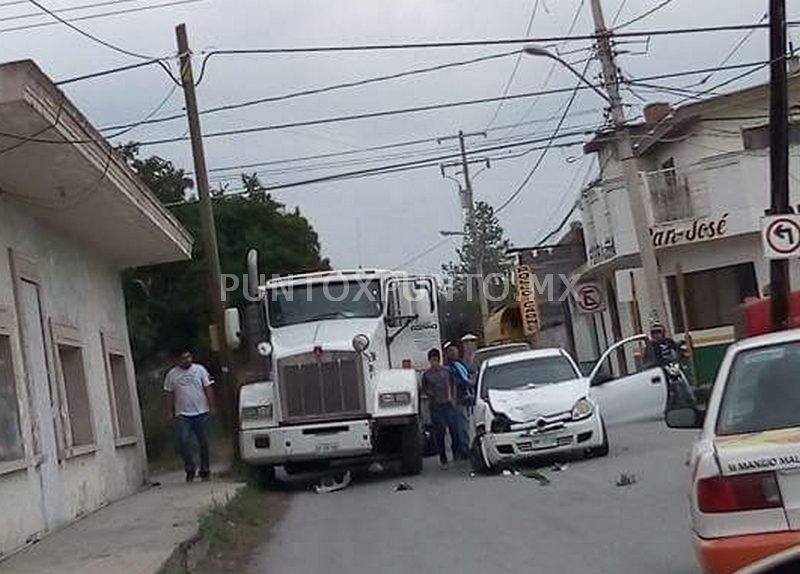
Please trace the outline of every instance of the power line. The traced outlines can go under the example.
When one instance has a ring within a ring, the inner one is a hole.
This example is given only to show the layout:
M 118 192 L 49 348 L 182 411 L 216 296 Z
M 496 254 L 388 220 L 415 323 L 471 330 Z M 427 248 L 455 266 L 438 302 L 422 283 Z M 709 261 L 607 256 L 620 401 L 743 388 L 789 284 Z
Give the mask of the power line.
M 62 13 L 80 11 L 95 8 L 137 2 L 142 0 L 104 0 L 106 1 L 82 5 L 56 9 L 51 10 L 54 13 Z M 16 21 L 43 17 L 42 12 L 31 12 L 29 13 L 0 17 L 0 22 Z M 11 4 L 26 4 L 31 3 L 27 0 L 21 0 L 18 2 L 14 2 Z M 0 4 L 0 8 L 4 7 L 8 4 Z
M 303 54 L 312 53 L 345 52 L 457 48 L 528 44 L 532 43 L 549 44 L 577 41 L 593 41 L 598 39 L 596 33 L 572 36 L 555 36 L 454 41 L 444 42 L 419 42 L 372 44 L 287 47 L 212 50 L 205 55 L 206 60 L 215 56 L 248 55 Z M 765 24 L 736 24 L 688 28 L 659 29 L 642 31 L 620 32 L 613 35 L 618 38 L 632 38 L 683 35 L 740 31 L 754 29 L 765 29 L 769 26 Z M 788 26 L 797 26 L 800 22 L 788 22 Z
M 614 16 L 612 22 L 612 28 L 615 26 L 626 6 L 627 6 L 628 0 L 622 0 L 617 11 Z
M 450 241 L 453 237 L 451 235 L 439 240 L 435 243 L 421 252 L 411 257 L 402 263 L 392 268 L 392 271 L 404 268 L 411 264 L 428 255 Z
M 273 103 L 291 99 L 376 83 L 453 68 L 460 67 L 506 57 L 520 52 L 518 50 L 506 52 L 475 58 L 408 70 L 401 72 L 310 89 L 298 91 L 276 96 L 265 97 L 201 110 L 200 115 L 205 115 L 244 108 L 267 103 Z M 172 121 L 185 118 L 185 114 L 181 113 L 152 119 L 149 123 L 154 124 Z M 125 124 L 100 128 L 104 131 L 126 127 Z
M 495 209 L 495 214 L 498 214 L 511 204 L 523 191 L 543 162 L 553 142 L 558 136 L 560 130 L 578 93 L 579 89 L 583 84 L 585 75 L 588 70 L 590 62 L 589 60 L 581 73 L 581 78 L 575 85 L 558 123 L 549 139 L 548 144 L 542 151 L 534 165 L 521 183 L 511 195 L 503 201 L 499 207 Z
M 57 21 L 83 36 L 99 44 L 122 54 L 150 61 L 161 59 L 131 51 L 116 45 L 92 34 L 84 30 L 58 15 L 55 11 L 49 9 L 37 0 L 28 0 L 29 3 L 32 4 Z
M 302 127 L 392 116 L 419 113 L 452 108 L 498 102 L 501 97 L 489 97 L 470 100 L 465 100 L 405 108 L 378 111 L 292 122 L 240 128 L 208 133 L 203 137 L 208 138 L 224 137 Z M 559 88 L 550 90 L 509 95 L 504 99 L 522 99 L 546 95 L 552 95 L 571 92 L 577 88 Z M 705 69 L 688 71 L 644 77 L 638 80 L 645 81 L 695 75 L 709 72 Z M 149 146 L 186 141 L 188 137 L 183 135 L 173 137 L 141 141 L 140 146 Z M 764 62 L 729 65 L 722 69 L 738 69 L 757 66 L 764 67 Z M 589 85 L 581 84 L 576 90 L 590 89 Z M 125 124 L 113 127 L 128 127 Z
M 675 0 L 663 0 L 662 2 L 638 16 L 614 27 L 612 31 L 617 35 L 616 32 L 618 30 L 629 26 L 645 19 L 664 8 L 670 4 Z
M 572 35 L 580 19 L 586 0 L 580 0 L 580 1 L 575 11 L 569 27 L 566 33 L 566 37 Z M 543 91 L 547 86 L 552 78 L 556 70 L 561 64 L 554 60 L 545 78 L 540 87 Z M 533 110 L 540 100 L 537 96 L 530 104 L 524 113 L 520 117 L 517 124 L 511 128 L 511 132 L 516 129 L 516 125 L 520 125 L 524 120 Z M 568 43 L 565 42 L 560 45 L 564 46 Z M 559 51 L 557 47 L 555 51 Z
M 64 79 L 53 83 L 58 86 L 86 80 L 93 79 L 136 69 L 158 64 L 161 60 L 150 60 L 104 70 Z
M 77 17 L 66 20 L 71 23 L 109 17 L 135 13 L 187 4 L 199 2 L 204 0 L 174 0 L 172 1 L 159 4 L 139 7 L 119 10 L 110 11 Z M 21 25 L 12 27 L 0 28 L 0 33 L 4 33 L 20 31 L 56 25 L 60 23 L 59 21 L 45 22 Z M 23 0 L 27 3 L 30 0 Z
M 523 52 L 519 51 L 511 73 L 503 89 L 503 97 L 505 97 L 509 92 L 517 73 L 523 56 Z M 541 1 L 542 0 L 535 0 L 526 29 L 525 34 L 527 37 L 531 32 Z M 497 105 L 491 118 L 486 127 L 486 129 L 491 128 L 498 116 L 506 100 L 502 99 Z

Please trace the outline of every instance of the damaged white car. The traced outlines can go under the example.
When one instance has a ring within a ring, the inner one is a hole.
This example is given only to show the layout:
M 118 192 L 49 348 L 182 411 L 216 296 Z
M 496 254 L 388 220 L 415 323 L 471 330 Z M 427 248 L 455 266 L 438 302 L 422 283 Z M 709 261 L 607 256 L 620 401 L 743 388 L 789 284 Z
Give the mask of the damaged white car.
M 618 348 L 627 343 L 640 341 L 642 337 L 634 337 L 620 342 L 607 350 L 588 377 L 584 377 L 569 354 L 564 349 L 543 349 L 520 352 L 490 359 L 482 365 L 478 378 L 477 399 L 472 420 L 472 465 L 475 470 L 484 472 L 494 468 L 537 456 L 579 452 L 591 457 L 606 456 L 610 449 L 605 425 L 663 417 L 667 396 L 666 383 L 661 369 L 652 369 L 616 378 L 601 370 L 603 365 Z

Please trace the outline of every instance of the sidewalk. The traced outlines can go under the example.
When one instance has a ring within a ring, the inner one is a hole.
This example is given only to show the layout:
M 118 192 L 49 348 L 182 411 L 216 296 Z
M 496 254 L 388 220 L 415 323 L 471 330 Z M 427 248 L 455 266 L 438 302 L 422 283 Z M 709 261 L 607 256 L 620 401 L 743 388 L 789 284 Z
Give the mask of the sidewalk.
M 160 482 L 160 486 L 155 486 L 114 503 L 58 531 L 0 563 L 0 574 L 106 574 L 114 572 L 129 574 L 155 574 L 180 544 L 194 537 L 198 531 L 198 520 L 202 513 L 215 502 L 225 502 L 244 485 L 221 481 L 185 484 L 182 473 L 171 473 L 150 478 L 154 482 Z

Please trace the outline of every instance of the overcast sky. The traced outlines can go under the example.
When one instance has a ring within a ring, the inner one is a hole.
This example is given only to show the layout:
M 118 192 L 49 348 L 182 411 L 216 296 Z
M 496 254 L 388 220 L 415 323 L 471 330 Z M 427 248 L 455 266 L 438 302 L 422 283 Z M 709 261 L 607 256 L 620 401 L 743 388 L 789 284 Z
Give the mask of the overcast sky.
M 536 0 L 314 0 L 205 0 L 193 4 L 74 23 L 98 37 L 135 52 L 157 57 L 175 53 L 174 25 L 186 22 L 193 50 L 487 39 L 524 37 Z M 299 206 L 319 233 L 323 251 L 336 267 L 369 266 L 394 267 L 439 243 L 439 230 L 461 229 L 462 219 L 455 183 L 442 177 L 437 166 L 422 170 L 276 191 L 273 195 L 290 207 Z M 525 122 L 514 129 L 491 129 L 487 141 L 511 135 L 549 136 L 569 94 L 541 97 L 531 109 L 531 98 L 504 103 L 492 125 L 497 103 L 423 113 L 210 139 L 205 143 L 209 168 L 343 151 L 356 148 L 477 131 Z M 201 109 L 508 51 L 505 47 L 282 55 L 221 56 L 211 59 L 198 93 Z M 377 84 L 205 116 L 202 123 L 205 132 L 502 95 L 514 67 L 514 56 L 481 63 Z M 569 210 L 590 165 L 579 147 L 552 150 L 520 196 L 499 216 L 513 244 L 529 246 L 552 230 Z M 0 52 L 6 60 L 32 58 L 55 80 L 139 61 L 93 42 L 61 25 L 0 33 Z M 98 127 L 142 119 L 169 93 L 171 82 L 156 66 L 67 86 L 67 93 Z M 631 77 L 717 66 L 744 35 L 743 31 L 675 37 L 654 37 L 649 44 L 621 44 L 620 67 Z M 756 23 L 767 9 L 767 0 L 677 0 L 625 30 L 644 30 Z M 474 179 L 475 198 L 500 205 L 528 173 L 540 152 L 534 151 L 521 157 L 496 161 Z M 579 8 L 575 35 L 593 31 L 588 0 L 539 0 L 530 37 L 564 35 Z M 550 61 L 526 56 L 522 58 L 509 93 L 541 90 L 551 66 Z M 307 171 L 308 162 L 291 165 L 304 171 L 261 174 L 266 185 L 415 159 L 417 155 L 364 164 L 335 166 L 319 171 Z M 577 96 L 564 127 L 598 125 L 603 121 L 602 100 L 587 90 Z M 603 0 L 609 25 L 621 7 L 618 24 L 630 20 L 659 4 L 662 0 Z M 455 237 L 407 266 L 412 270 L 434 272 L 454 255 Z M 731 64 L 768 58 L 767 32 L 758 30 L 732 58 Z M 134 130 L 124 139 L 143 140 L 184 135 L 187 126 L 183 120 Z M 145 147 L 144 154 L 158 154 L 192 171 L 188 142 Z M 0 28 L 47 19 L 2 20 L 38 11 L 23 1 L 0 3 Z M 408 152 L 448 154 L 453 142 L 420 146 L 326 160 L 337 161 Z M 68 17 L 162 3 L 166 0 L 145 0 L 61 14 Z M 575 78 L 559 67 L 546 84 L 546 88 L 572 88 Z M 87 5 L 101 0 L 38 0 L 52 10 Z M 181 111 L 182 95 L 178 89 L 160 113 Z M 800 3 L 788 1 L 789 19 L 800 20 Z M 586 42 L 572 42 L 558 48 L 568 52 L 589 46 Z M 703 78 L 698 76 L 666 82 L 681 87 Z M 764 72 L 726 89 L 766 80 Z M 709 86 L 738 73 L 726 71 L 711 78 Z M 665 100 L 665 96 L 641 90 L 637 93 L 649 100 Z M 588 51 L 565 55 L 574 62 L 585 59 Z M 625 93 L 627 103 L 641 105 L 630 92 Z M 588 70 L 593 78 L 600 72 L 596 61 Z M 469 145 L 488 145 L 475 138 Z M 240 187 L 234 176 L 230 189 Z

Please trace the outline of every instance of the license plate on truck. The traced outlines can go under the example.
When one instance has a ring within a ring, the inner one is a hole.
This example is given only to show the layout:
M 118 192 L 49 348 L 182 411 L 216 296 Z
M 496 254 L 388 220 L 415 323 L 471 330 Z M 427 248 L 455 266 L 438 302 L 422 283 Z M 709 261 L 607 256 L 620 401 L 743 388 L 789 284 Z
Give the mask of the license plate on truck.
M 337 451 L 339 448 L 339 444 L 335 442 L 327 442 L 323 443 L 318 443 L 315 448 L 317 454 L 328 454 Z

